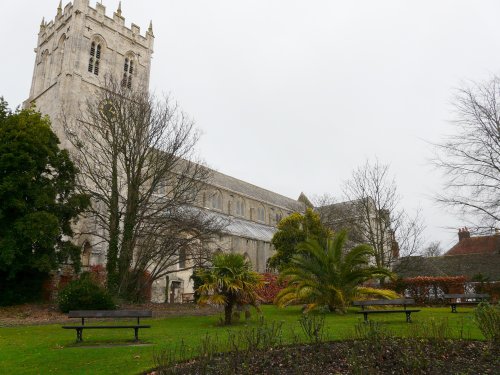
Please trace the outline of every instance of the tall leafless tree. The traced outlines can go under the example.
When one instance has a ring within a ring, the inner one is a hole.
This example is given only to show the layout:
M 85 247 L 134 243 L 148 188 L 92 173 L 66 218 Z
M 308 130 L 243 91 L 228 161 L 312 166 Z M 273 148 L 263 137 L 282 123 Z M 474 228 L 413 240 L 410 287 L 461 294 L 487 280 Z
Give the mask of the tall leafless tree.
M 441 144 L 436 145 L 437 149 L 435 164 L 442 169 L 445 178 L 444 193 L 437 196 L 438 201 L 456 210 L 468 221 L 475 224 L 476 228 L 484 231 L 497 226 L 500 216 L 500 77 L 494 77 L 483 83 L 473 83 L 458 90 L 453 103 L 455 112 L 454 133 L 446 138 Z
M 80 171 L 79 181 L 81 190 L 92 197 L 92 208 L 87 215 L 87 228 L 93 236 L 101 239 L 107 248 L 108 287 L 121 295 L 135 299 L 144 283 L 149 283 L 176 270 L 181 258 L 191 265 L 203 262 L 210 257 L 208 243 L 223 226 L 214 216 L 207 215 L 203 210 L 194 208 L 198 194 L 204 187 L 210 176 L 210 171 L 194 159 L 194 148 L 198 138 L 192 121 L 174 104 L 167 98 L 160 100 L 144 92 L 131 90 L 113 81 L 108 79 L 103 90 L 98 91 L 74 117 L 63 115 L 65 131 L 73 147 L 74 158 Z
M 422 245 L 422 237 L 424 226 L 419 210 L 412 216 L 401 208 L 401 201 L 395 180 L 390 175 L 388 166 L 376 161 L 372 163 L 368 161 L 353 171 L 350 179 L 344 183 L 342 201 L 336 201 L 327 196 L 321 197 L 319 211 L 323 222 L 336 231 L 343 229 L 347 229 L 351 244 L 367 243 L 375 249 L 374 263 L 379 267 L 392 267 L 393 263 L 401 256 L 408 256 L 417 252 Z
M 422 254 L 423 256 L 428 257 L 433 257 L 440 256 L 443 254 L 443 250 L 441 247 L 441 245 L 440 241 L 434 241 L 432 242 L 431 242 L 423 249 Z

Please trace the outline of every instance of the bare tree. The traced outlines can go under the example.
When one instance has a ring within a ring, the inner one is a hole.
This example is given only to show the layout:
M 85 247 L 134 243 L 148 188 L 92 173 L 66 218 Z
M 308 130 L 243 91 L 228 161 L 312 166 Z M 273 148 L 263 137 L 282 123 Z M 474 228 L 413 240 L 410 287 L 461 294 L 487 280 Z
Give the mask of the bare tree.
M 323 203 L 319 210 L 323 222 L 336 231 L 343 229 L 347 230 L 352 244 L 367 243 L 375 249 L 374 263 L 379 267 L 391 267 L 396 259 L 416 253 L 422 245 L 422 234 L 425 226 L 418 210 L 412 217 L 402 208 L 395 180 L 389 175 L 389 166 L 377 162 L 371 163 L 367 161 L 364 165 L 354 170 L 350 179 L 343 184 L 343 201 L 337 202 L 326 196 L 321 199 Z M 326 205 L 328 199 L 332 203 Z
M 473 217 L 477 229 L 485 231 L 494 227 L 500 219 L 500 90 L 500 77 L 494 77 L 485 83 L 474 83 L 457 91 L 454 102 L 455 116 L 455 132 L 440 144 L 436 145 L 437 149 L 435 164 L 443 170 L 446 181 L 444 188 L 445 192 L 437 197 L 438 201 L 456 210 L 464 216 Z
M 74 118 L 63 115 L 65 131 L 74 149 L 74 157 L 80 171 L 79 182 L 82 191 L 90 195 L 92 199 L 92 207 L 87 216 L 87 229 L 91 229 L 90 233 L 104 242 L 107 248 L 107 258 L 108 286 L 117 293 L 127 297 L 136 298 L 143 283 L 154 281 L 170 272 L 177 271 L 180 258 L 202 262 L 209 258 L 208 241 L 220 231 L 222 224 L 213 216 L 193 207 L 197 197 L 210 176 L 209 170 L 193 158 L 194 147 L 198 138 L 192 121 L 174 104 L 169 99 L 159 100 L 147 93 L 131 90 L 111 80 L 106 80 L 105 89 L 99 91 Z
M 422 252 L 422 255 L 426 257 L 432 257 L 441 256 L 443 253 L 443 248 L 442 250 L 440 241 L 433 241 L 426 246 Z

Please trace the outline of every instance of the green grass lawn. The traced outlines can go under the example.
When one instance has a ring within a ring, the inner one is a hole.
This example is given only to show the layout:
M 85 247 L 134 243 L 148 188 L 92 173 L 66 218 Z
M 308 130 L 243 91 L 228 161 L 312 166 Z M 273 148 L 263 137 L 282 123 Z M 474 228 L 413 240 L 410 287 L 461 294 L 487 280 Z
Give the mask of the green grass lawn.
M 178 347 L 182 338 L 186 346 L 197 347 L 206 335 L 216 336 L 222 339 L 226 338 L 229 330 L 238 330 L 258 323 L 257 315 L 252 312 L 252 320 L 237 324 L 229 328 L 218 326 L 220 316 L 191 316 L 144 320 L 144 324 L 150 324 L 152 328 L 138 331 L 141 342 L 151 344 L 147 346 L 132 346 L 133 329 L 101 330 L 87 330 L 83 332 L 84 344 L 75 345 L 76 331 L 62 329 L 60 324 L 52 325 L 5 327 L 0 329 L 0 374 L 138 374 L 154 367 L 153 352 L 161 349 Z M 460 308 L 458 313 L 452 314 L 449 307 L 444 308 L 422 308 L 421 312 L 412 314 L 413 324 L 406 324 L 404 313 L 392 314 L 375 314 L 372 319 L 388 329 L 402 336 L 408 335 L 408 329 L 414 329 L 431 321 L 447 321 L 450 328 L 450 336 L 454 338 L 484 339 L 472 318 L 472 308 Z M 306 342 L 298 321 L 301 315 L 299 307 L 280 309 L 273 306 L 262 306 L 262 312 L 267 322 L 283 322 L 283 342 L 291 342 L 299 337 Z M 355 325 L 362 321 L 362 315 L 356 314 L 351 309 L 347 315 L 327 314 L 325 320 L 325 328 L 328 340 L 340 340 L 353 336 Z

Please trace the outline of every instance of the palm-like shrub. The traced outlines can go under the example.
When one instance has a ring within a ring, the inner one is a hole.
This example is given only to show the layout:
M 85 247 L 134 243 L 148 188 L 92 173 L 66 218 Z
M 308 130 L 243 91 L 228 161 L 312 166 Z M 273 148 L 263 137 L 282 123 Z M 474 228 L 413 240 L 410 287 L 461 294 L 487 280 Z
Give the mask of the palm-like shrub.
M 251 265 L 241 254 L 222 253 L 217 255 L 213 259 L 213 266 L 208 269 L 200 270 L 198 274 L 203 284 L 197 289 L 200 295 L 198 302 L 200 304 L 205 304 L 209 303 L 214 304 L 224 305 L 225 324 L 228 325 L 232 323 L 232 318 L 233 308 L 238 305 L 244 305 L 249 304 L 255 306 L 258 299 L 257 289 L 264 283 L 261 275 L 251 270 Z
M 319 307 L 326 307 L 331 311 L 345 312 L 349 303 L 355 298 L 370 295 L 385 298 L 396 298 L 397 294 L 394 291 L 363 287 L 361 283 L 370 279 L 384 277 L 392 277 L 392 273 L 388 269 L 369 266 L 369 258 L 374 255 L 372 248 L 367 245 L 360 245 L 348 250 L 343 249 L 347 239 L 346 231 L 341 231 L 332 238 L 327 240 L 326 247 L 321 246 L 317 241 L 309 239 L 298 245 L 299 253 L 293 257 L 289 266 L 281 272 L 280 278 L 288 281 L 288 286 L 278 294 L 275 301 L 278 306 L 284 306 L 294 303 L 307 303 L 306 311 Z

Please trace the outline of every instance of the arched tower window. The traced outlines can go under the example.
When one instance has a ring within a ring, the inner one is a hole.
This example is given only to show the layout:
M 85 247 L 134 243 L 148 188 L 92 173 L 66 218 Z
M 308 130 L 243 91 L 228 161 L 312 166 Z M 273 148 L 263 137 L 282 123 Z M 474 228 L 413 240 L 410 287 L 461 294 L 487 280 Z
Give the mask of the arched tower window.
M 101 52 L 102 48 L 101 43 L 94 41 L 91 43 L 90 50 L 90 54 L 88 68 L 88 72 L 98 75 L 99 74 L 99 70 L 101 57 Z
M 64 33 L 59 40 L 57 48 L 57 67 L 56 76 L 60 74 L 62 70 L 63 61 L 64 55 L 66 36 Z
M 38 68 L 38 74 L 37 83 L 36 87 L 37 87 L 36 91 L 37 93 L 44 90 L 46 86 L 46 81 L 48 81 L 49 80 L 48 75 L 48 68 L 49 50 L 46 49 L 41 53 L 40 60 Z
M 131 57 L 126 57 L 124 61 L 124 68 L 122 81 L 121 83 L 123 87 L 127 87 L 129 89 L 133 88 L 132 87 L 132 78 L 134 74 L 135 70 L 135 66 L 134 59 Z

